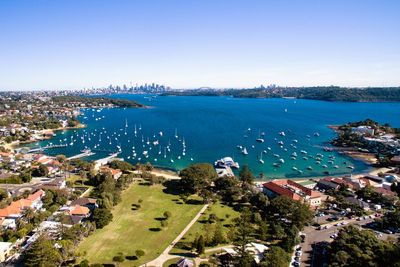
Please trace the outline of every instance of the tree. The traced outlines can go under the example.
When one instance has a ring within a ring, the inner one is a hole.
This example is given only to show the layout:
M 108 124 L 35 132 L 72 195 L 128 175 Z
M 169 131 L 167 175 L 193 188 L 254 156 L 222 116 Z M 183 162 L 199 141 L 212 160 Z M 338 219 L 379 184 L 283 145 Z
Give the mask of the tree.
M 246 249 L 246 245 L 253 241 L 254 239 L 253 235 L 254 231 L 253 225 L 251 223 L 251 213 L 249 209 L 245 207 L 238 218 L 235 218 L 236 232 L 236 236 L 237 240 L 234 242 L 236 249 L 238 253 L 238 263 L 243 264 L 237 266 L 248 266 L 248 261 L 249 255 Z
M 29 224 L 34 217 L 35 217 L 35 213 L 33 209 L 29 207 L 25 208 L 23 212 L 23 216 L 27 221 Z
M 214 232 L 213 238 L 212 241 L 214 245 L 216 245 L 221 244 L 225 242 L 225 238 L 223 230 L 223 228 L 220 222 L 218 222 L 215 227 Z
M 145 251 L 138 249 L 140 250 L 136 250 L 135 253 L 135 255 L 139 258 L 145 255 Z
M 240 171 L 239 176 L 240 181 L 242 181 L 242 186 L 246 184 L 252 184 L 255 179 L 255 178 L 250 169 L 248 166 L 249 165 L 244 165 Z
M 48 175 L 48 169 L 45 165 L 41 164 L 38 168 L 33 169 L 32 174 L 32 176 L 37 177 L 44 177 Z
M 196 251 L 199 255 L 204 253 L 205 249 L 205 243 L 204 238 L 201 234 L 198 239 L 197 239 L 195 243 L 196 247 Z
M 8 194 L 6 190 L 1 188 L 0 189 L 0 201 L 2 201 L 8 198 Z
M 32 175 L 31 171 L 24 171 L 20 173 L 20 177 L 22 181 L 22 182 L 26 183 L 31 181 L 32 177 Z
M 387 259 L 393 259 L 392 255 L 396 255 L 396 248 L 391 242 L 379 240 L 372 231 L 366 230 L 361 230 L 354 226 L 347 226 L 339 231 L 338 237 L 332 242 L 329 249 L 328 260 L 330 266 L 352 266 L 356 267 L 367 266 L 397 266 L 393 265 L 397 260 L 391 262 Z
M 113 217 L 112 212 L 111 214 L 110 210 L 103 208 L 98 208 L 94 210 L 93 215 L 93 220 L 95 223 L 97 228 L 101 229 L 112 221 Z
M 109 163 L 109 166 L 114 169 L 119 169 L 124 172 L 126 172 L 134 170 L 136 168 L 133 165 L 128 162 L 120 160 L 113 160 L 113 161 Z
M 61 263 L 61 255 L 59 251 L 55 247 L 53 242 L 47 236 L 41 235 L 30 247 L 30 248 L 25 251 L 24 258 L 24 266 L 29 267 L 38 267 L 59 266 Z
M 290 260 L 290 256 L 286 251 L 281 248 L 277 246 L 272 246 L 268 251 L 262 263 L 261 264 L 262 267 L 285 267 L 289 266 Z
M 268 207 L 269 212 L 272 218 L 280 220 L 284 219 L 294 225 L 299 229 L 301 229 L 307 224 L 311 222 L 313 217 L 313 213 L 310 209 L 308 205 L 305 204 L 298 201 L 293 200 L 285 196 L 278 196 L 272 200 L 270 205 Z M 277 214 L 279 216 L 273 216 Z
M 200 191 L 208 188 L 211 184 L 217 177 L 217 175 L 212 165 L 207 163 L 199 163 L 197 164 L 193 164 L 188 167 L 184 169 L 180 172 L 181 181 L 181 185 L 183 190 L 192 194 L 200 192 Z

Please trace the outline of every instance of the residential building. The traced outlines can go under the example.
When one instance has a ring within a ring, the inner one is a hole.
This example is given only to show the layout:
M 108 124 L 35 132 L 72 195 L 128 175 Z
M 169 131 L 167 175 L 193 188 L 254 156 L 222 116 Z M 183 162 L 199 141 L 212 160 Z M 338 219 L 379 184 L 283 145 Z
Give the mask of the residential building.
M 313 208 L 315 208 L 321 204 L 321 194 L 317 191 L 315 191 L 299 184 L 291 180 L 283 179 L 278 179 L 263 184 L 264 193 L 270 197 L 281 196 L 281 195 L 286 196 L 292 199 L 292 200 L 301 201 L 308 204 Z

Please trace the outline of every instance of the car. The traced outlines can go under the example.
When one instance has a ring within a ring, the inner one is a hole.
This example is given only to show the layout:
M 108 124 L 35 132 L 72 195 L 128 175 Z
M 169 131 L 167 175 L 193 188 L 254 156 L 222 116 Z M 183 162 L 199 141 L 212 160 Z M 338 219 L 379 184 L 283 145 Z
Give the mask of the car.
M 300 246 L 296 248 L 296 251 L 301 251 L 302 248 Z
M 297 256 L 294 258 L 296 262 L 299 262 L 300 260 L 301 259 Z
M 295 261 L 294 263 L 293 261 L 293 266 L 297 267 L 300 266 L 300 263 Z
M 301 251 L 296 251 L 295 255 L 298 257 L 300 257 L 302 253 Z

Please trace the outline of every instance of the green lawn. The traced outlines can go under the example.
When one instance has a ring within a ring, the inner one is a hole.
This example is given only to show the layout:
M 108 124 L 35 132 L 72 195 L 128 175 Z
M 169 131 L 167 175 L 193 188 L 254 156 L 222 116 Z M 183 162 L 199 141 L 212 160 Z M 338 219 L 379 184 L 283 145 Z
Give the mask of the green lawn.
M 197 236 L 201 235 L 205 236 L 206 235 L 204 226 L 209 217 L 210 214 L 215 214 L 222 223 L 225 236 L 229 229 L 229 225 L 233 224 L 233 219 L 241 215 L 231 207 L 220 203 L 221 202 L 217 202 L 210 206 L 206 211 L 199 219 L 190 229 L 177 245 L 171 252 L 174 253 L 182 253 L 187 252 L 187 249 L 184 249 L 184 246 L 181 246 L 182 243 L 188 247 L 190 243 L 194 241 Z M 214 223 L 209 229 L 213 230 Z
M 119 266 L 137 266 L 156 258 L 174 239 L 185 227 L 193 218 L 203 205 L 187 204 L 181 204 L 178 196 L 164 193 L 162 185 L 149 186 L 136 183 L 122 193 L 122 202 L 113 208 L 114 220 L 104 228 L 96 230 L 93 234 L 84 240 L 78 247 L 78 252 L 85 255 L 81 257 L 88 259 L 90 263 L 111 263 L 113 257 L 121 253 L 128 258 Z M 163 217 L 164 211 L 170 211 L 172 215 L 168 220 L 168 225 L 160 231 L 154 230 L 160 227 L 160 223 L 159 218 Z M 137 260 L 129 260 L 130 256 L 133 256 L 138 249 L 144 250 L 146 255 Z M 137 204 L 139 199 L 142 199 L 141 208 L 134 210 L 133 204 Z

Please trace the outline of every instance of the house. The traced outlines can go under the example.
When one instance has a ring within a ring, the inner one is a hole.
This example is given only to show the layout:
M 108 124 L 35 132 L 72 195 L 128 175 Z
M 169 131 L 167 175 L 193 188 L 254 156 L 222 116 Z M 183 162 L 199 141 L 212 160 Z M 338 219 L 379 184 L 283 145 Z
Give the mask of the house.
M 6 260 L 10 253 L 12 248 L 12 243 L 10 242 L 0 242 L 0 262 L 4 262 Z
M 89 208 L 91 210 L 98 207 L 97 202 L 97 200 L 93 198 L 79 198 L 77 199 L 72 201 L 70 205 L 71 206 L 79 205 L 82 206 Z
M 0 209 L 0 222 L 3 227 L 8 228 L 14 229 L 16 226 L 16 220 L 23 216 L 23 211 L 28 208 L 35 210 L 41 209 L 43 204 L 41 200 L 45 193 L 43 190 L 39 190 L 34 193 L 29 195 L 27 198 L 14 201 L 8 206 L 4 208 Z
M 66 182 L 64 178 L 57 178 L 49 182 L 43 183 L 41 187 L 43 189 L 49 189 L 56 190 L 65 189 L 66 187 Z
M 358 206 L 364 210 L 368 211 L 369 209 L 370 211 L 370 204 L 353 196 L 349 196 L 351 197 L 346 197 L 346 200 L 349 202 Z
M 362 135 L 366 135 L 373 136 L 375 132 L 375 131 L 372 127 L 368 126 L 357 126 L 359 127 L 354 127 L 352 128 L 352 132 L 358 134 Z
M 68 215 L 74 216 L 78 216 L 84 218 L 85 218 L 89 217 L 90 213 L 90 211 L 87 207 L 79 205 L 75 205 L 73 206 L 66 206 L 61 208 L 60 211 L 62 211 Z
M 103 166 L 100 168 L 100 172 L 104 173 L 108 173 L 111 174 L 112 177 L 116 180 L 118 180 L 121 175 L 122 175 L 122 171 L 118 169 L 114 169 L 107 166 Z
M 278 179 L 263 184 L 263 190 L 266 195 L 270 197 L 281 196 L 287 196 L 293 200 L 300 201 L 304 202 L 308 204 L 313 208 L 315 208 L 321 204 L 321 194 L 318 192 L 303 186 L 291 180 L 283 179 Z
M 324 179 L 326 178 L 322 179 L 317 182 L 317 186 L 319 189 L 328 190 L 338 190 L 340 188 L 340 184 L 335 183 L 330 180 L 331 179 Z

